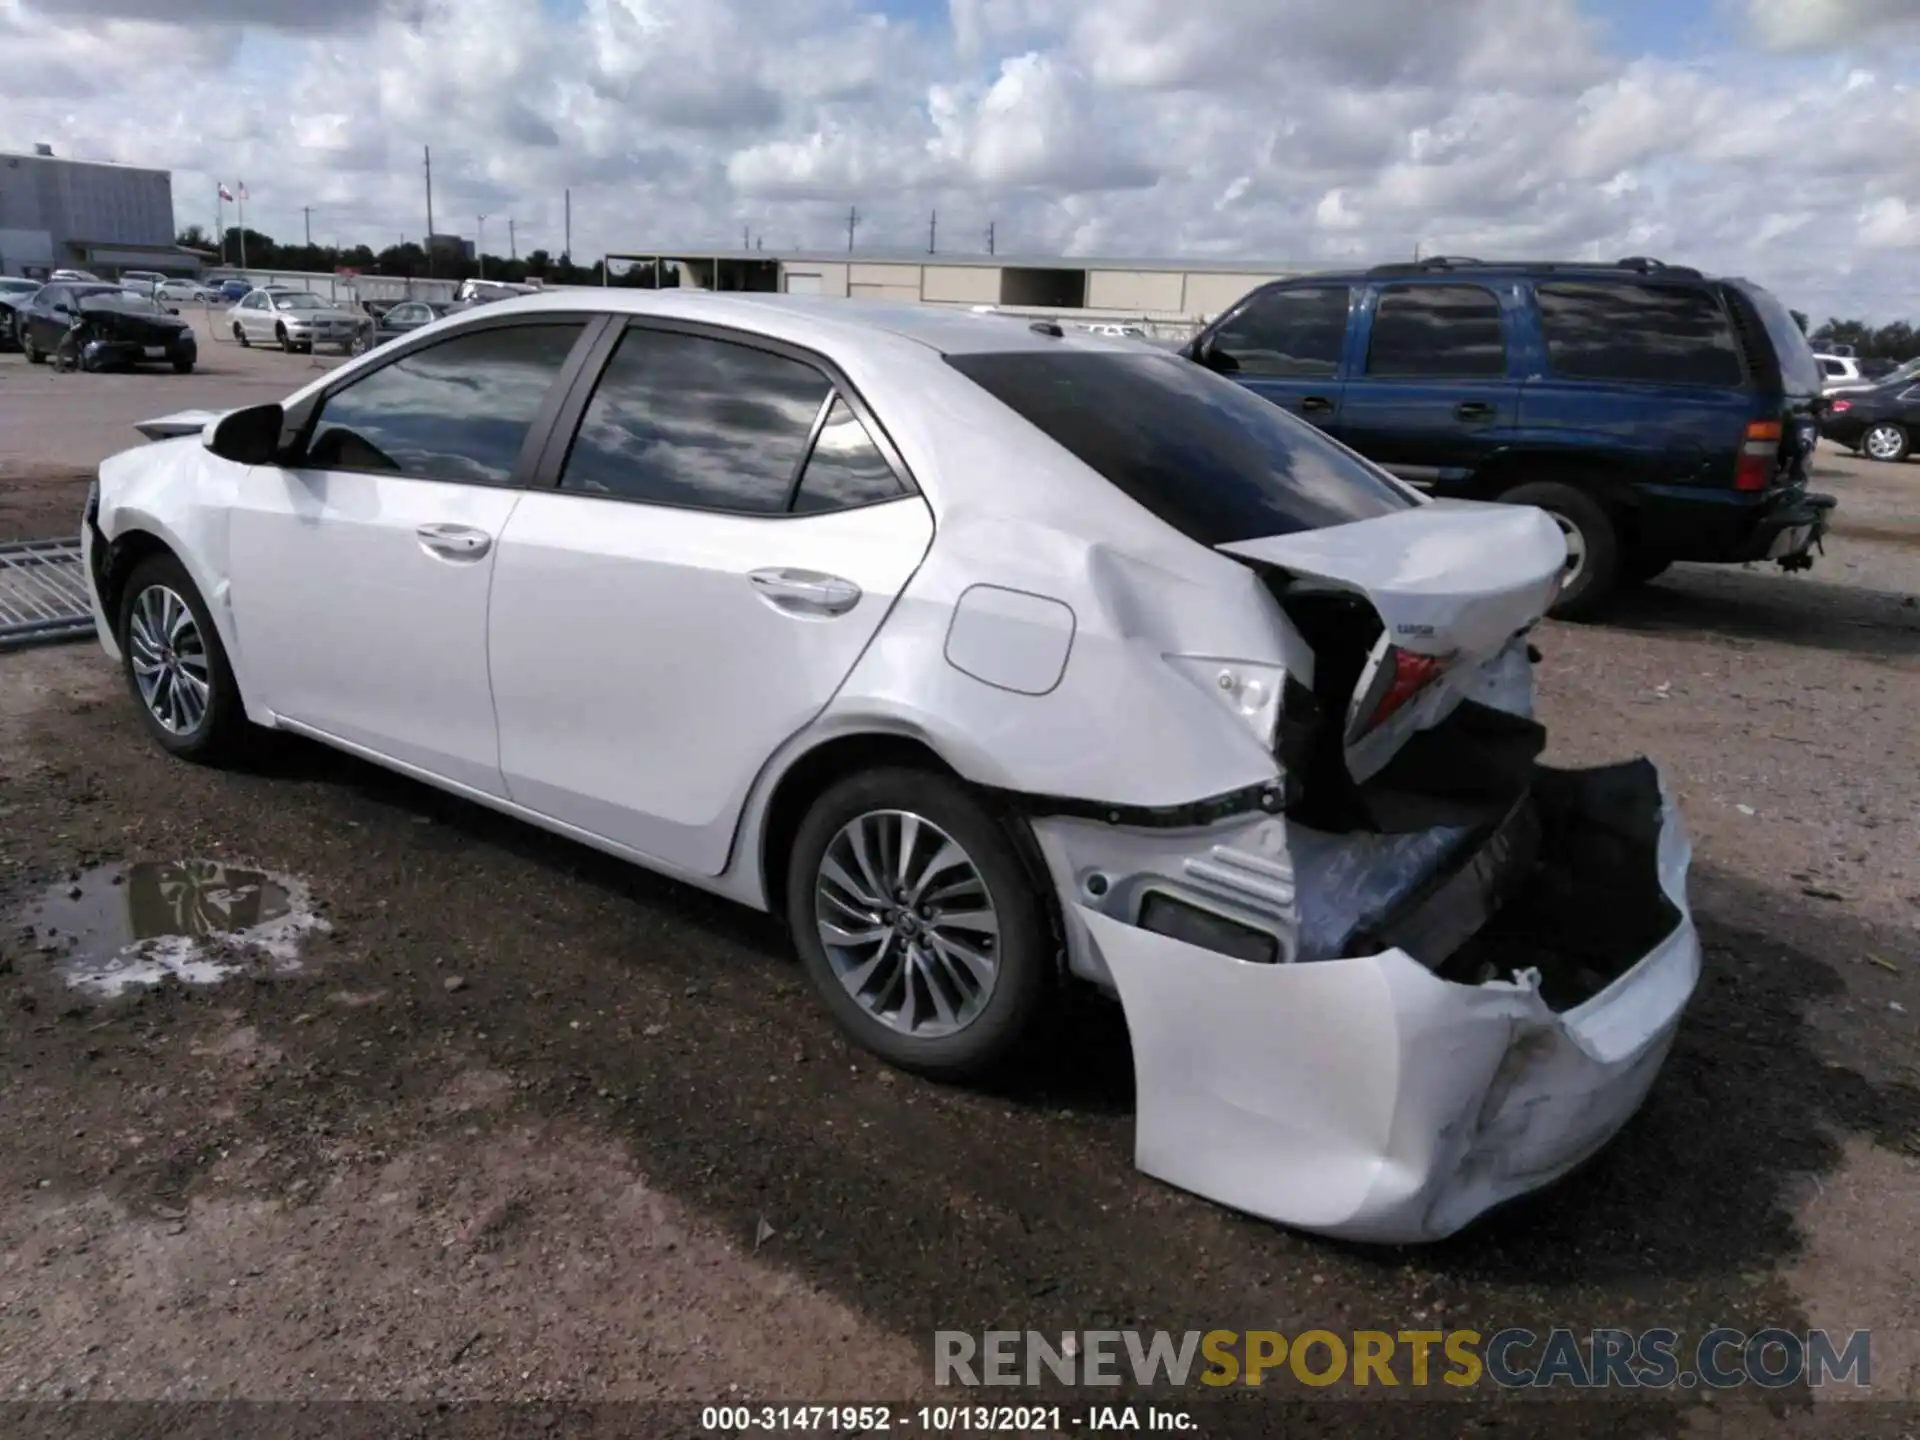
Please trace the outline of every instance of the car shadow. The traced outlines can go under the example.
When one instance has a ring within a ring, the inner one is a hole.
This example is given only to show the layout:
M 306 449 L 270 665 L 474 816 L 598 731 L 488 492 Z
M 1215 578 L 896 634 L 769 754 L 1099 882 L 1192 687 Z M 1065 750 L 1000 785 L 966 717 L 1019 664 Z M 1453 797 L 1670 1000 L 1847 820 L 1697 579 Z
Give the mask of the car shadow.
M 1920 1091 L 1864 1072 L 1816 1015 L 1847 990 L 1838 962 L 1872 949 L 1910 974 L 1920 966 L 1920 939 L 1902 949 L 1831 911 L 1702 865 L 1695 872 L 1706 972 L 1663 1076 L 1627 1132 L 1573 1176 L 1433 1247 L 1367 1248 L 1330 1242 L 1226 1211 L 1132 1170 L 1131 1065 L 1118 1007 L 1078 999 L 1046 1047 L 1011 1084 L 987 1090 L 940 1086 L 885 1069 L 831 1030 L 771 921 L 344 756 L 302 744 L 280 753 L 280 779 L 339 787 L 350 824 L 401 832 L 411 848 L 501 870 L 558 872 L 589 890 L 592 915 L 613 917 L 618 943 L 577 930 L 534 946 L 510 894 L 480 898 L 504 908 L 487 960 L 490 986 L 532 985 L 567 1014 L 607 1005 L 609 989 L 648 987 L 661 1009 L 660 1038 L 619 1040 L 554 1025 L 544 1005 L 503 1004 L 489 1011 L 486 1062 L 513 1070 L 526 1104 L 554 1119 L 599 1124 L 618 1137 L 651 1181 L 699 1207 L 732 1234 L 780 1233 L 777 1261 L 912 1337 L 942 1326 L 1207 1328 L 1244 1325 L 1402 1328 L 1430 1312 L 1469 1325 L 1692 1327 L 1793 1324 L 1777 1291 L 1740 1282 L 1799 1250 L 1793 1210 L 1808 1181 L 1835 1169 L 1847 1134 L 1909 1147 L 1920 1128 Z
M 1920 656 L 1920 601 L 1913 595 L 1734 567 L 1678 566 L 1663 577 L 1620 596 L 1606 622 L 1612 627 L 1642 634 L 1684 637 L 1699 634 L 1768 641 L 1875 657 L 1904 658 Z

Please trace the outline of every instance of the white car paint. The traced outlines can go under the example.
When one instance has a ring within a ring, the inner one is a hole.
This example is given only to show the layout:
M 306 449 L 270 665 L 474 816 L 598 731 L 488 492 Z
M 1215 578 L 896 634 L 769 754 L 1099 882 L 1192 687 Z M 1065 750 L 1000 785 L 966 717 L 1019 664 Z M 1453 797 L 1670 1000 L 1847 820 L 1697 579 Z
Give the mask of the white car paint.
M 226 312 L 227 328 L 237 336 L 244 335 L 251 344 L 282 344 L 282 332 L 297 346 L 315 343 L 345 346 L 364 328 L 369 318 L 348 308 L 331 304 L 310 292 L 279 286 L 255 289 Z
M 1823 376 L 1823 389 L 1831 390 L 1839 387 L 1856 385 L 1863 382 L 1858 362 L 1854 357 L 1822 353 L 1814 356 Z
M 1686 837 L 1668 801 L 1658 808 L 1658 874 L 1676 917 L 1662 938 L 1583 1004 L 1555 1013 L 1531 969 L 1478 985 L 1446 982 L 1398 947 L 1310 959 L 1309 921 L 1347 903 L 1318 859 L 1362 838 L 1315 831 L 1282 814 L 1274 731 L 1287 678 L 1311 682 L 1317 658 L 1265 578 L 1357 596 L 1383 616 L 1391 644 L 1450 660 L 1443 677 L 1388 723 L 1359 772 L 1470 700 L 1523 717 L 1533 705 L 1524 634 L 1551 602 L 1565 553 L 1554 524 L 1534 510 L 1426 502 L 1367 521 L 1208 548 L 1159 519 L 946 363 L 949 354 L 1031 351 L 1142 353 L 1130 342 L 1042 335 L 999 317 L 757 296 L 616 290 L 535 296 L 455 314 L 315 380 L 288 400 L 291 409 L 386 362 L 390 351 L 504 317 L 580 313 L 706 321 L 800 346 L 833 362 L 882 424 L 920 493 L 854 510 L 773 518 L 675 509 L 575 492 L 464 486 L 397 475 L 238 466 L 209 450 L 218 417 L 189 411 L 148 423 L 163 439 L 101 465 L 95 525 L 105 544 L 144 531 L 178 555 L 207 601 L 252 720 L 307 735 L 751 906 L 768 906 L 769 812 L 780 781 L 821 746 L 849 738 L 918 740 L 972 785 L 1033 800 L 1029 827 L 1057 896 L 1071 972 L 1113 991 L 1126 1011 L 1139 1084 L 1138 1164 L 1171 1183 L 1277 1221 L 1361 1239 L 1424 1240 L 1448 1234 L 1498 1200 L 1545 1182 L 1608 1139 L 1641 1103 L 1694 985 L 1699 949 L 1685 904 Z M 1252 963 L 1141 928 L 1137 904 L 1157 890 L 1271 934 L 1280 964 Z M 1241 795 L 1219 818 L 1149 822 L 1152 812 Z M 96 628 L 109 655 L 119 647 L 95 586 Z

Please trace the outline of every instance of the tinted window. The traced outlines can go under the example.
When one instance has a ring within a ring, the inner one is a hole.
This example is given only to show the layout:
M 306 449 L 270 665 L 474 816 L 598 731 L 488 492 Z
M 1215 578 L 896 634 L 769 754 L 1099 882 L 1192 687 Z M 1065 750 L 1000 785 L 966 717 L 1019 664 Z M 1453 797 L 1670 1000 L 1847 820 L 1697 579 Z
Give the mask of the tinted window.
M 1212 545 L 1302 531 L 1383 515 L 1419 503 L 1381 474 L 1314 429 L 1243 387 L 1175 356 L 1025 352 L 950 356 L 947 361 L 1158 517 L 1200 543 Z
M 1499 302 L 1492 292 L 1474 285 L 1408 285 L 1384 289 L 1377 298 L 1368 350 L 1367 373 L 1374 376 L 1437 378 L 1498 378 L 1506 375 L 1506 354 Z
M 867 504 L 896 497 L 903 493 L 902 486 L 863 424 L 843 399 L 836 396 L 805 467 L 793 507 L 797 513 L 819 512 Z
M 577 322 L 484 329 L 451 338 L 401 358 L 347 384 L 323 402 L 306 461 L 311 467 L 372 470 L 483 484 L 506 484 L 511 478 L 530 427 L 581 329 Z
M 1214 354 L 1233 363 L 1220 367 L 1250 375 L 1297 376 L 1324 376 L 1336 373 L 1344 350 L 1350 304 L 1348 287 L 1340 286 L 1275 291 L 1262 295 L 1224 322 L 1213 338 Z
M 1560 377 L 1657 383 L 1738 386 L 1745 378 L 1740 353 L 1728 319 L 1714 295 L 1698 287 L 1609 284 L 1549 284 L 1536 287 L 1552 371 Z
M 784 512 L 792 480 L 830 385 L 823 374 L 808 364 L 751 347 L 690 334 L 628 329 L 598 384 L 569 453 L 560 483 L 564 488 L 668 505 L 754 513 Z
M 1831 360 L 1823 360 L 1819 362 L 1822 371 L 1826 376 L 1833 377 L 1845 375 L 1845 368 L 1839 361 Z

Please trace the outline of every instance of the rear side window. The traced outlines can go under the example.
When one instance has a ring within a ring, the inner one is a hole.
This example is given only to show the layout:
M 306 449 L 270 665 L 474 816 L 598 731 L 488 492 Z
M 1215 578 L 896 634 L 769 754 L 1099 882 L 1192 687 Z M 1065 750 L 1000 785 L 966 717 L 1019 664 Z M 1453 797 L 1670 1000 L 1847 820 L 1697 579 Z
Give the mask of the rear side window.
M 817 513 L 859 506 L 896 498 L 904 493 L 899 480 L 863 424 L 844 399 L 835 396 L 803 471 L 793 506 L 795 513 Z
M 1382 291 L 1375 304 L 1366 369 L 1369 376 L 1412 378 L 1503 378 L 1507 372 L 1506 350 L 1499 299 L 1481 286 L 1425 284 L 1390 287 Z
M 1257 296 L 1223 323 L 1210 339 L 1220 369 L 1247 375 L 1321 377 L 1336 374 L 1342 358 L 1348 326 L 1351 293 L 1346 285 L 1273 290 Z
M 1383 515 L 1421 502 L 1323 434 L 1238 384 L 1179 357 L 1061 351 L 950 355 L 947 362 L 1145 508 L 1190 538 L 1210 546 L 1331 526 Z
M 1731 387 L 1743 384 L 1744 371 L 1737 342 L 1727 315 L 1714 295 L 1700 287 L 1621 284 L 1552 283 L 1536 286 L 1550 368 L 1555 375 L 1566 378 Z
M 744 513 L 785 512 L 789 491 L 830 388 L 826 375 L 809 364 L 765 350 L 697 335 L 633 328 L 624 333 L 592 396 L 561 474 L 561 488 L 656 504 Z

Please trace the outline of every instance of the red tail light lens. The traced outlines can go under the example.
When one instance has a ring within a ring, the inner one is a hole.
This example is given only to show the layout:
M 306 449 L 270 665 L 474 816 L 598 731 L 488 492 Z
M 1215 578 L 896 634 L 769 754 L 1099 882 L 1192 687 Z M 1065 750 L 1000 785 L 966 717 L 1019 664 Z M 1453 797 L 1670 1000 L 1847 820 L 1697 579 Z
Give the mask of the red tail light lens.
M 1778 467 L 1778 453 L 1783 431 L 1780 422 L 1755 422 L 1748 425 L 1736 468 L 1734 489 L 1744 492 L 1763 492 L 1768 488 Z
M 1409 703 L 1446 671 L 1446 659 L 1390 647 L 1381 667 L 1390 677 L 1358 733 L 1365 734 L 1377 728 Z
M 1828 412 L 1834 414 L 1845 413 L 1851 409 L 1851 402 L 1844 399 L 1835 399 L 1829 403 Z

